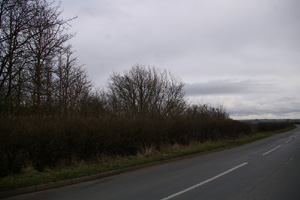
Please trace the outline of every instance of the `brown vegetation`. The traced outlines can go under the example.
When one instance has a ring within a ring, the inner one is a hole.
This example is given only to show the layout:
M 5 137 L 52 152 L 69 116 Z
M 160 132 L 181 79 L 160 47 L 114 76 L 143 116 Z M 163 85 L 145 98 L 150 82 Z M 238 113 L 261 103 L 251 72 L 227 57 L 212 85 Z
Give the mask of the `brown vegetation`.
M 187 145 L 193 141 L 199 141 L 216 140 L 222 138 L 235 138 L 237 135 L 250 133 L 249 128 L 244 124 L 229 119 L 220 121 L 212 120 L 206 121 L 192 120 L 182 117 L 170 120 L 142 119 L 92 118 L 87 118 L 29 117 L 24 118 L 18 117 L 13 118 L 1 118 L 0 127 L 1 125 L 0 134 L 1 139 L 0 146 L 0 151 L 1 161 L 0 168 L 1 176 L 19 172 L 24 167 L 31 165 L 36 169 L 41 171 L 46 167 L 55 167 L 60 163 L 71 164 L 75 160 L 83 160 L 87 161 L 95 159 L 102 155 L 134 155 L 146 148 L 152 147 L 158 150 L 167 144 L 180 144 Z
M 240 122 L 229 119 L 229 115 L 224 108 L 205 105 L 188 105 L 184 98 L 183 88 L 184 84 L 167 72 L 153 68 L 137 65 L 122 74 L 114 73 L 109 79 L 107 91 L 94 91 L 84 69 L 77 64 L 68 41 L 73 36 L 64 32 L 69 21 L 60 19 L 59 6 L 54 6 L 45 0 L 8 0 L 0 2 L 0 35 L 0 159 L 0 177 L 18 173 L 27 166 L 32 166 L 37 170 L 42 171 L 47 168 L 70 165 L 74 162 L 82 160 L 91 161 L 107 155 L 119 155 L 124 156 L 137 154 L 151 148 L 158 151 L 166 145 L 187 145 L 193 142 L 202 142 L 227 138 L 235 138 L 252 132 L 250 126 Z M 263 131 L 281 128 L 287 125 L 265 124 L 259 124 L 258 129 Z

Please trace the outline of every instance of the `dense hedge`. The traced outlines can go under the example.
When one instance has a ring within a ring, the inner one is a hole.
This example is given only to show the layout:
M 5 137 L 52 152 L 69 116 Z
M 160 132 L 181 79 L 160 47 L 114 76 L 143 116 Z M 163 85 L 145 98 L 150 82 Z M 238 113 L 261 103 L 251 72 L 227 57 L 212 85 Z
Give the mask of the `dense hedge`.
M 272 131 L 282 129 L 293 126 L 293 123 L 287 122 L 280 122 L 282 123 L 274 122 L 265 122 L 257 124 L 257 130 L 260 132 L 268 131 Z
M 233 137 L 241 133 L 246 133 L 250 131 L 242 124 L 232 120 L 199 122 L 192 120 L 179 119 L 162 121 L 158 120 L 110 119 L 54 118 L 37 118 L 2 118 L 0 122 L 0 134 L 1 138 L 0 145 L 0 154 L 1 158 L 0 170 L 1 176 L 18 172 L 26 165 L 31 164 L 38 170 L 42 170 L 46 167 L 55 167 L 60 161 L 71 162 L 73 158 L 87 160 L 92 159 L 102 154 L 113 155 L 133 155 L 145 148 L 149 146 L 154 146 L 158 148 L 167 143 L 174 143 L 187 144 L 191 141 L 198 141 L 213 140 L 222 137 Z
M 158 149 L 167 144 L 174 144 L 176 143 L 185 145 L 197 141 L 204 142 L 210 140 L 216 140 L 224 138 L 233 138 L 252 133 L 250 126 L 240 122 L 229 119 L 217 120 L 209 120 L 189 119 L 182 117 L 170 120 L 140 119 L 118 119 L 112 118 L 102 119 L 92 118 L 88 119 L 80 118 L 54 118 L 49 117 L 41 118 L 34 117 L 30 118 L 2 118 L 0 121 L 0 155 L 1 159 L 0 168 L 0 177 L 19 172 L 27 165 L 31 165 L 36 169 L 40 171 L 47 167 L 55 167 L 63 162 L 65 166 L 71 164 L 75 160 L 84 160 L 88 161 L 96 158 L 102 155 L 134 155 L 142 151 L 148 147 L 154 147 Z M 267 124 L 259 125 L 259 130 L 278 128 L 282 128 L 284 125 Z

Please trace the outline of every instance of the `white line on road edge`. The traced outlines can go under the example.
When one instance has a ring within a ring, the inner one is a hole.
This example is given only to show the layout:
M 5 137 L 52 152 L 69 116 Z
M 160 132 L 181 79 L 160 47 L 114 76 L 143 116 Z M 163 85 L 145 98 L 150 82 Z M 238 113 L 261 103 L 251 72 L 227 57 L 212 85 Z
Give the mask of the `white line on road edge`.
M 186 189 L 169 196 L 165 198 L 161 199 L 162 200 L 168 200 L 175 197 L 192 190 L 203 185 L 223 176 L 239 168 L 244 167 L 242 166 L 249 164 L 246 162 L 244 163 L 243 163 L 224 172 L 211 178 L 204 181 L 200 183 L 190 187 Z
M 269 151 L 262 154 L 264 156 L 274 151 L 279 148 L 281 148 L 281 145 L 278 146 L 273 149 L 272 149 Z

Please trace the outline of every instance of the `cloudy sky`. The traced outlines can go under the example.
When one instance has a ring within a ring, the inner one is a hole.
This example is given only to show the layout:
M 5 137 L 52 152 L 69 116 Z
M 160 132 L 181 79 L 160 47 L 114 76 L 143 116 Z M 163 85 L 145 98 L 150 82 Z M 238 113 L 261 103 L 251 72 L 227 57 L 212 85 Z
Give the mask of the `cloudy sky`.
M 64 10 L 62 16 L 66 18 L 78 16 L 76 20 L 72 21 L 70 31 L 77 32 L 76 36 L 72 41 L 79 63 L 84 65 L 95 86 L 106 87 L 107 80 L 113 71 L 122 72 L 129 69 L 137 63 L 144 65 L 170 70 L 174 76 L 179 77 L 185 84 L 186 97 L 193 103 L 209 103 L 213 105 L 223 105 L 234 119 L 261 118 L 300 118 L 300 0 L 167 0 L 62 0 L 61 5 Z

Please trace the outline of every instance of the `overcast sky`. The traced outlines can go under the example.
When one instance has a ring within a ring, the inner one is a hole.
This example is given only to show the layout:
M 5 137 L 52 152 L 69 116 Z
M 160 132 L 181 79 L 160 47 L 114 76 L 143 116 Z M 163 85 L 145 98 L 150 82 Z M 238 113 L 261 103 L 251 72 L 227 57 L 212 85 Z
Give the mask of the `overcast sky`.
M 122 72 L 129 69 L 138 63 L 144 65 L 170 70 L 174 76 L 179 77 L 185 84 L 186 97 L 193 103 L 209 103 L 213 105 L 223 105 L 234 119 L 261 118 L 300 118 L 300 0 L 295 0 L 83 0 L 61 0 L 64 18 L 79 16 L 76 20 L 72 21 L 70 31 L 78 33 L 72 41 L 79 63 L 84 65 L 90 78 L 96 87 L 106 87 L 107 80 L 113 71 Z

